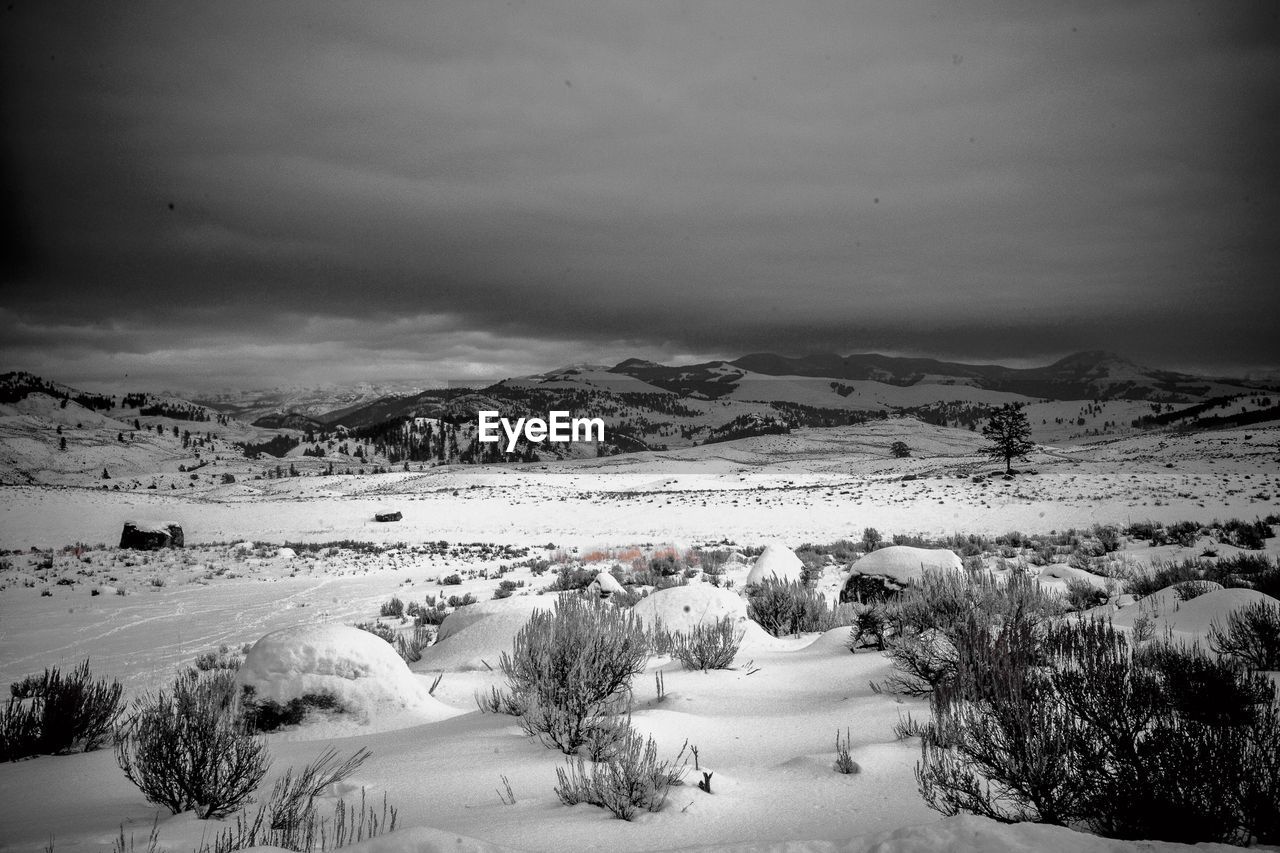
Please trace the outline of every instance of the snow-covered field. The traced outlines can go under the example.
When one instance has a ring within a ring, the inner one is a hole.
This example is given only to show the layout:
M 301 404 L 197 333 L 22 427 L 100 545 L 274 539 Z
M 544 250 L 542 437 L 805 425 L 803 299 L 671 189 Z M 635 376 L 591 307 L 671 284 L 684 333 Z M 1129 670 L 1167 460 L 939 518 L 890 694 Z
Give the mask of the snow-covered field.
M 889 661 L 873 651 L 849 652 L 847 629 L 781 640 L 749 629 L 732 670 L 691 673 L 666 656 L 654 657 L 634 683 L 633 725 L 672 758 L 687 739 L 714 775 L 712 795 L 693 787 L 693 773 L 662 811 L 624 823 L 592 805 L 563 806 L 552 791 L 563 756 L 524 735 L 511 717 L 478 712 L 473 693 L 504 684 L 496 663 L 539 591 L 555 576 L 533 573 L 538 560 L 567 561 L 596 550 L 725 544 L 724 548 L 859 539 L 868 526 L 890 535 L 1042 533 L 1134 521 L 1246 519 L 1280 513 L 1280 428 L 1181 435 L 1139 434 L 1097 443 L 1043 448 L 1006 481 L 979 453 L 980 435 L 890 419 L 858 427 L 806 431 L 679 451 L 496 469 L 450 468 L 380 475 L 251 479 L 187 490 L 104 490 L 92 481 L 0 487 L 0 548 L 10 552 L 0 564 L 0 688 L 46 666 L 70 667 L 89 655 L 96 675 L 120 678 L 130 696 L 163 685 L 201 653 L 225 645 L 237 649 L 279 629 L 369 622 L 393 593 L 406 602 L 468 593 L 488 602 L 501 578 L 523 584 L 509 602 L 429 649 L 410 669 L 427 688 L 443 672 L 432 701 L 449 709 L 430 718 L 374 713 L 363 720 L 327 719 L 267 736 L 275 773 L 304 764 L 330 744 L 346 754 L 364 746 L 374 753 L 349 783 L 398 807 L 400 831 L 365 844 L 369 851 L 478 850 L 778 850 L 1173 850 L 1179 845 L 1138 847 L 1047 826 L 1002 827 L 976 818 L 939 819 L 916 792 L 917 740 L 897 741 L 891 729 L 902 713 L 927 714 L 927 703 L 874 693 L 868 684 L 889 674 Z M 143 844 L 156 811 L 125 778 L 109 750 L 0 764 L 0 849 L 75 851 L 108 850 L 122 823 Z M 174 521 L 185 529 L 186 549 L 144 553 L 115 549 L 124 520 Z M 159 844 L 170 851 L 189 851 L 213 833 L 209 822 L 163 813 Z M 1201 604 L 1168 611 L 1169 628 L 1193 636 L 1239 597 L 1236 590 Z M 1153 547 L 1130 541 L 1119 557 L 1137 563 L 1195 555 L 1209 545 Z M 848 729 L 860 773 L 844 776 L 832 770 L 836 732 Z M 751 568 L 749 559 L 732 562 L 726 576 L 739 590 Z M 826 567 L 821 588 L 833 594 L 848 567 Z M 343 541 L 388 543 L 387 549 L 301 546 Z M 911 458 L 893 459 L 887 447 L 899 439 L 911 446 Z M 399 522 L 374 522 L 382 509 L 402 512 Z M 503 775 L 516 803 L 502 802 Z M 666 696 L 658 697 L 655 673 L 662 672 Z

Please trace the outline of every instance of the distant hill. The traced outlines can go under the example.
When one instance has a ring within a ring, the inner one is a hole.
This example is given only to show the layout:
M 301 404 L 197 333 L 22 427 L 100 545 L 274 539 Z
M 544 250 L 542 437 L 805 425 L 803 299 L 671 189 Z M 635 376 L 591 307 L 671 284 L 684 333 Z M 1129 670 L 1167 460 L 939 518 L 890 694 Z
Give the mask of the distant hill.
M 1104 351 L 1091 351 L 1074 354 L 1042 367 L 1018 368 L 987 364 L 966 364 L 918 358 L 903 358 L 872 354 L 837 355 L 822 354 L 791 358 L 768 353 L 751 354 L 729 363 L 756 373 L 778 376 L 788 375 L 874 381 L 901 386 L 920 384 L 967 384 L 990 390 L 1008 392 L 1036 398 L 1058 400 L 1111 400 L 1120 399 L 1188 403 L 1226 394 L 1240 394 L 1260 386 L 1241 380 L 1213 379 L 1140 366 L 1116 354 Z
M 260 417 L 251 422 L 251 426 L 270 429 L 290 429 L 304 432 L 322 430 L 328 425 L 324 422 L 298 413 L 290 413 L 274 412 Z
M 271 478 L 296 472 L 337 474 L 419 469 L 436 465 L 561 459 L 668 450 L 805 429 L 851 426 L 899 416 L 970 433 L 997 407 L 1011 402 L 1025 406 L 1035 441 L 1050 443 L 1113 437 L 1143 430 L 1192 430 L 1275 421 L 1280 411 L 1266 382 L 1204 377 L 1144 367 L 1110 352 L 1081 352 L 1040 367 L 1023 368 L 866 354 L 791 357 L 759 352 L 735 360 L 671 366 L 629 358 L 610 367 L 582 364 L 470 388 L 454 387 L 386 393 L 377 385 L 306 390 L 228 391 L 193 401 L 141 391 L 113 396 L 90 393 L 24 372 L 0 374 L 0 482 L 94 482 L 110 471 L 110 487 L 175 488 L 242 486 L 245 477 Z M 476 440 L 476 412 L 494 409 L 509 419 L 566 411 L 574 418 L 601 418 L 606 425 L 604 443 L 555 444 L 522 442 L 512 455 Z
M 321 416 L 341 410 L 357 408 L 389 396 L 403 396 L 421 392 L 421 387 L 388 383 L 363 383 L 351 386 L 292 387 L 265 389 L 228 389 L 218 392 L 198 395 L 194 401 L 249 422 L 265 416 L 295 414 L 304 415 L 319 420 Z
M 24 399 L 35 392 L 66 401 L 75 401 L 85 408 L 97 410 L 110 410 L 114 404 L 114 398 L 109 395 L 96 394 L 77 389 L 55 382 L 49 381 L 28 372 L 8 372 L 0 375 L 0 403 L 14 403 Z

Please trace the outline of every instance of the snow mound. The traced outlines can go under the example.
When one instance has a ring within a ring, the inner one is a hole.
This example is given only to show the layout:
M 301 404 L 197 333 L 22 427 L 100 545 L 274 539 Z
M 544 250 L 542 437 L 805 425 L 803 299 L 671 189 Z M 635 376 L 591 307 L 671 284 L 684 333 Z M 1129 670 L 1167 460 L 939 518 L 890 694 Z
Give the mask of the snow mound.
M 527 621 L 529 615 L 536 610 L 554 611 L 556 600 L 555 595 L 535 596 L 524 595 L 485 601 L 457 608 L 446 617 L 438 628 L 437 643 L 445 640 L 478 622 L 496 616 L 521 615 L 523 621 Z
M 343 625 L 320 624 L 296 626 L 268 633 L 256 642 L 247 654 L 236 678 L 238 685 L 251 687 L 259 700 L 270 700 L 283 704 L 307 694 L 331 694 L 345 711 L 364 724 L 378 717 L 411 712 L 417 722 L 435 721 L 461 713 L 431 697 L 426 684 L 409 670 L 404 662 L 387 642 L 369 632 Z
M 636 615 L 650 628 L 659 619 L 666 631 L 690 633 L 701 623 L 711 624 L 726 616 L 736 620 L 745 620 L 747 616 L 746 602 L 732 591 L 700 583 L 660 590 L 642 599 L 632 608 Z
M 1131 628 L 1139 615 L 1144 614 L 1151 618 L 1158 637 L 1166 628 L 1180 634 L 1191 635 L 1203 641 L 1207 640 L 1210 624 L 1226 625 L 1230 613 L 1256 602 L 1264 602 L 1273 606 L 1280 603 L 1277 599 L 1259 591 L 1241 588 L 1217 589 L 1186 601 L 1179 599 L 1174 585 L 1156 592 L 1114 612 L 1110 618 L 1115 626 Z
M 903 585 L 920 580 L 925 570 L 962 570 L 963 564 L 960 558 L 950 549 L 929 549 L 906 546 L 889 546 L 869 553 L 858 560 L 850 567 L 850 575 L 883 576 Z
M 770 543 L 756 559 L 746 579 L 746 584 L 750 585 L 762 583 L 769 576 L 775 576 L 780 580 L 800 580 L 804 565 L 794 552 L 781 543 Z
M 474 604 L 459 608 L 447 616 L 441 625 L 436 643 L 424 650 L 421 659 L 412 667 L 417 671 L 475 671 L 496 668 L 503 652 L 510 653 L 516 636 L 535 610 L 554 611 L 556 596 L 517 596 Z
M 1037 576 L 1041 585 L 1047 589 L 1065 592 L 1070 581 L 1084 581 L 1095 589 L 1106 590 L 1107 586 L 1107 579 L 1103 577 L 1084 570 L 1060 563 L 1043 566 Z

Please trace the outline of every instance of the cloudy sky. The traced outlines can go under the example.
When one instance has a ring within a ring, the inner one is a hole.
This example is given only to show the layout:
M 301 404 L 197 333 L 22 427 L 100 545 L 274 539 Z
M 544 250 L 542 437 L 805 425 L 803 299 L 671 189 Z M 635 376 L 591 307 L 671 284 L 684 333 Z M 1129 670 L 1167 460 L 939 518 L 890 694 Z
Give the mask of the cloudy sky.
M 673 362 L 754 352 L 872 351 L 1021 364 L 1100 347 L 1160 366 L 1220 370 L 1280 366 L 1280 35 L 1280 7 L 1273 0 L 1120 2 L 551 2 L 280 3 L 11 0 L 0 13 L 0 197 L 6 224 L 0 284 L 0 369 L 29 369 L 72 384 L 184 389 L 362 381 L 432 382 L 642 356 Z

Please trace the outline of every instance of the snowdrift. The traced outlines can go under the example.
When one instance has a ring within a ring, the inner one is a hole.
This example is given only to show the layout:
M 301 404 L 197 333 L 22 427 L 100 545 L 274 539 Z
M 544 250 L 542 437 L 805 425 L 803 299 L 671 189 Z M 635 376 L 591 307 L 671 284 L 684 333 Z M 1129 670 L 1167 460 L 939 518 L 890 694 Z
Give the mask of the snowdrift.
M 1112 625 L 1131 629 L 1141 614 L 1151 618 L 1157 637 L 1167 629 L 1207 644 L 1210 625 L 1215 623 L 1225 626 L 1229 615 L 1236 610 L 1260 601 L 1273 605 L 1280 604 L 1276 599 L 1259 591 L 1242 588 L 1217 589 L 1184 602 L 1179 598 L 1174 585 L 1147 596 L 1110 614 Z
M 726 616 L 736 620 L 745 620 L 747 616 L 746 602 L 735 592 L 705 584 L 692 584 L 658 591 L 644 598 L 635 605 L 632 611 L 650 628 L 659 619 L 666 631 L 689 633 L 702 623 L 712 624 Z
M 746 585 L 759 584 L 772 575 L 783 581 L 801 580 L 803 564 L 793 551 L 780 543 L 770 543 L 756 559 L 746 579 Z
M 977 816 L 960 815 L 925 824 L 905 827 L 853 838 L 843 842 L 819 840 L 808 841 L 740 842 L 721 845 L 680 846 L 682 853 L 849 853 L 1013 853 L 1032 851 L 1039 853 L 1208 853 L 1229 853 L 1240 848 L 1222 844 L 1204 843 L 1193 845 L 1154 841 L 1128 841 L 1103 838 L 1058 826 L 1031 823 L 1005 824 Z M 402 830 L 348 847 L 349 853 L 518 853 L 520 849 L 490 843 L 428 827 L 416 827 Z M 279 848 L 262 847 L 250 850 L 275 853 Z
M 389 644 L 371 633 L 344 625 L 319 624 L 292 627 L 272 632 L 259 639 L 250 650 L 237 674 L 236 684 L 252 688 L 257 699 L 284 703 L 307 694 L 331 694 L 345 711 L 362 724 L 378 718 L 411 713 L 415 722 L 428 722 L 447 718 L 463 712 L 443 704 L 429 694 L 427 685 L 411 672 Z
M 503 652 L 510 653 L 516 636 L 535 610 L 553 611 L 557 600 L 555 595 L 517 596 L 477 603 L 456 609 L 446 617 L 440 627 L 436 643 L 424 650 L 421 660 L 413 665 L 414 671 L 475 671 L 496 668 Z

